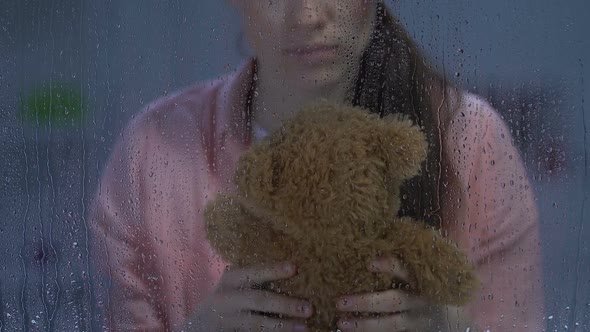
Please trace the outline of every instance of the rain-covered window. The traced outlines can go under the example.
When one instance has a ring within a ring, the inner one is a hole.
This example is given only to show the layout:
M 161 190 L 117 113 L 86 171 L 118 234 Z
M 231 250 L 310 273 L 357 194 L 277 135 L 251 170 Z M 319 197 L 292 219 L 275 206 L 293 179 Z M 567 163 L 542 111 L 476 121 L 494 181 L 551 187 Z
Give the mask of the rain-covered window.
M 364 331 L 426 330 L 447 331 L 590 331 L 590 208 L 588 83 L 589 79 L 588 1 L 417 1 L 315 0 L 141 1 L 1 0 L 0 5 L 0 262 L 0 331 L 186 330 L 191 331 L 330 328 L 358 328 Z M 385 130 L 398 112 L 421 133 L 400 126 Z M 302 112 L 310 105 L 338 115 L 332 117 Z M 382 270 L 364 268 L 378 255 Z M 427 238 L 434 244 L 417 249 L 416 243 Z M 277 265 L 290 261 L 290 270 L 281 272 Z M 416 224 L 422 233 L 403 233 Z M 464 258 L 453 261 L 450 252 Z

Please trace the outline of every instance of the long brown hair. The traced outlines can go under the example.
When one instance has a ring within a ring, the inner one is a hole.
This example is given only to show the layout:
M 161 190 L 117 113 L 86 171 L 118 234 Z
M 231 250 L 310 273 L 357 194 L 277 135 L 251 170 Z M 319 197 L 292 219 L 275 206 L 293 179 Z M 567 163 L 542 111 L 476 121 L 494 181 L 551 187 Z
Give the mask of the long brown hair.
M 432 226 L 439 227 L 441 222 L 439 211 L 440 201 L 441 151 L 439 107 L 444 99 L 446 80 L 428 67 L 427 62 L 416 45 L 382 0 L 377 3 L 377 17 L 370 43 L 362 57 L 352 103 L 384 116 L 390 114 L 404 114 L 422 128 L 429 144 L 429 151 L 427 159 L 423 166 L 421 175 L 406 182 L 401 189 L 401 207 L 399 215 L 413 217 L 425 221 Z

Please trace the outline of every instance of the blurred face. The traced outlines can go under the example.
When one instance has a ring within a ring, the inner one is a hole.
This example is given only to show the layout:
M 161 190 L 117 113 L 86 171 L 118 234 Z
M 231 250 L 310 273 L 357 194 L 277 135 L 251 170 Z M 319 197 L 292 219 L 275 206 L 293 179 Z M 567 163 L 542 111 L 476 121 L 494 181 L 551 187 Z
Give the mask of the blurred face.
M 295 84 L 300 88 L 311 88 L 331 84 L 356 74 L 362 53 L 369 43 L 376 11 L 375 0 L 231 0 L 242 16 L 244 32 L 257 58 L 260 67 L 267 72 L 271 71 L 291 85 Z

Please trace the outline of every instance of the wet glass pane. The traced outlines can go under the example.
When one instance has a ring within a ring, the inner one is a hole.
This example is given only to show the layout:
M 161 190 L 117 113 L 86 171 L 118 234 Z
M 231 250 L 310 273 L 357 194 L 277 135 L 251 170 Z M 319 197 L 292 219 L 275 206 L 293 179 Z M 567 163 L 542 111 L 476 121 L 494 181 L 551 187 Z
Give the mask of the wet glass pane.
M 590 331 L 590 183 L 588 159 L 589 51 L 588 1 L 374 1 L 357 0 L 141 1 L 4 0 L 0 2 L 0 214 L 0 331 L 197 330 L 253 328 L 282 324 L 283 328 L 337 326 L 339 318 L 347 317 L 365 330 L 394 330 L 395 323 L 419 330 L 546 331 Z M 439 297 L 467 287 L 466 279 L 441 277 L 464 266 L 428 246 L 417 257 L 414 244 L 428 238 L 467 260 L 480 284 L 465 303 L 455 305 Z M 417 133 L 400 128 L 384 130 L 393 112 L 421 126 L 425 150 L 407 141 Z M 294 116 L 319 98 L 348 111 L 328 119 L 319 115 Z M 336 301 L 361 292 L 378 303 L 352 310 L 336 306 Z M 401 274 L 369 271 L 364 268 L 376 254 L 384 254 L 384 265 L 397 267 Z M 294 276 L 258 266 L 273 266 L 288 259 L 299 269 Z M 406 243 L 399 237 L 414 223 L 425 233 Z M 378 122 L 345 121 L 357 111 L 373 113 Z M 281 131 L 282 124 L 295 118 L 306 125 Z M 424 305 L 406 315 L 398 314 L 410 303 Z M 436 285 L 429 273 L 449 282 L 447 289 Z M 308 300 L 314 308 L 311 312 L 294 310 Z

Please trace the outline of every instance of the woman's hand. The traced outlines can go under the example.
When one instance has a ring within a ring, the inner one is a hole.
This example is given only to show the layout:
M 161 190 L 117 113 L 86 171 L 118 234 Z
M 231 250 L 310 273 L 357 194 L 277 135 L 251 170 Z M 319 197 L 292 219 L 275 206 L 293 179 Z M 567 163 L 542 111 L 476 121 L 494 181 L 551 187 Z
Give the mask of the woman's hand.
M 436 331 L 446 331 L 450 328 L 462 327 L 467 324 L 458 321 L 466 319 L 459 312 L 460 320 L 456 311 L 460 309 L 435 305 L 429 303 L 424 299 L 410 294 L 399 289 L 391 289 L 386 291 L 357 295 L 346 296 L 339 299 L 336 305 L 340 311 L 351 313 L 368 313 L 376 315 L 370 318 L 343 318 L 338 323 L 338 327 L 343 331 Z M 369 266 L 369 270 L 373 272 L 387 273 L 402 283 L 409 283 L 411 277 L 399 260 L 394 257 L 380 257 Z
M 290 278 L 296 274 L 296 268 L 292 264 L 287 263 L 277 266 L 241 269 L 230 269 L 225 271 L 217 288 L 209 298 L 201 304 L 196 316 L 189 323 L 186 330 L 191 331 L 308 331 L 303 321 L 312 315 L 313 311 L 311 304 L 305 301 L 277 294 L 269 291 L 257 290 L 256 287 L 266 282 Z M 275 318 L 263 314 L 274 314 Z

